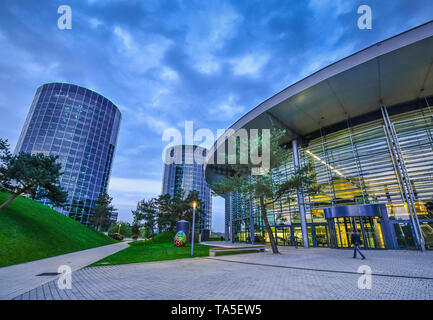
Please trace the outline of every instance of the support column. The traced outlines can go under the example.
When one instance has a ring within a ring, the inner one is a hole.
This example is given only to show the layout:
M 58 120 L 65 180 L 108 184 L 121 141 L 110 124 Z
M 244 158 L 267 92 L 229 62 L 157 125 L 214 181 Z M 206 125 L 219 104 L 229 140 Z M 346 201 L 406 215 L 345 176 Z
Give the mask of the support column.
M 381 102 L 381 109 L 383 118 L 385 123 L 384 127 L 387 138 L 389 142 L 390 151 L 393 159 L 395 159 L 394 164 L 399 177 L 400 190 L 402 194 L 402 198 L 406 201 L 409 209 L 409 214 L 411 221 L 413 235 L 418 249 L 424 252 L 425 250 L 425 242 L 419 222 L 415 205 L 415 198 L 411 183 L 400 147 L 397 134 L 389 116 L 386 106 Z
M 229 235 L 229 224 L 230 210 L 227 210 L 228 205 L 228 201 L 230 201 L 230 199 L 228 195 L 224 195 L 225 201 L 225 217 L 224 221 L 225 227 L 225 241 L 229 241 L 230 236 Z
M 254 216 L 253 201 L 252 197 L 250 197 L 249 202 L 249 210 L 250 228 L 250 238 L 251 244 L 255 244 L 255 235 Z M 251 183 L 251 174 L 249 177 L 249 183 Z
M 300 215 L 301 221 L 301 226 L 303 242 L 303 246 L 304 248 L 308 248 L 309 247 L 308 230 L 306 220 L 306 216 L 304 198 L 302 190 L 298 189 L 297 192 L 297 197 L 298 207 Z M 296 139 L 292 140 L 293 153 L 294 167 L 296 171 L 300 166 L 298 149 Z
M 233 200 L 232 193 L 229 193 L 229 219 L 230 223 L 229 225 L 230 231 L 230 242 L 233 243 L 234 243 L 234 238 L 233 221 Z

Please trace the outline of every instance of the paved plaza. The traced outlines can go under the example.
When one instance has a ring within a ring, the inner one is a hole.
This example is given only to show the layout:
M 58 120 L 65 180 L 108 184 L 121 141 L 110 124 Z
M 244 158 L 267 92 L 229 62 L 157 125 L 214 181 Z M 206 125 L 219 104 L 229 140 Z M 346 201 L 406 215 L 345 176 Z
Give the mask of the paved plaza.
M 378 250 L 366 251 L 367 260 L 353 259 L 351 250 L 320 248 L 302 248 L 282 247 L 280 255 L 274 255 L 270 252 L 233 255 L 132 264 L 126 265 L 83 268 L 72 273 L 72 289 L 59 290 L 56 279 L 38 287 L 14 298 L 17 299 L 187 299 L 356 299 L 433 299 L 433 252 L 395 251 Z M 363 265 L 370 267 L 372 272 L 371 289 L 358 289 L 359 274 L 357 269 Z
M 0 268 L 0 300 L 11 299 L 32 289 L 39 287 L 44 284 L 57 278 L 57 276 L 37 276 L 42 273 L 54 273 L 58 272 L 58 268 L 63 265 L 69 266 L 72 271 L 78 270 L 109 255 L 113 254 L 128 247 L 127 241 L 120 243 L 79 251 L 24 263 Z

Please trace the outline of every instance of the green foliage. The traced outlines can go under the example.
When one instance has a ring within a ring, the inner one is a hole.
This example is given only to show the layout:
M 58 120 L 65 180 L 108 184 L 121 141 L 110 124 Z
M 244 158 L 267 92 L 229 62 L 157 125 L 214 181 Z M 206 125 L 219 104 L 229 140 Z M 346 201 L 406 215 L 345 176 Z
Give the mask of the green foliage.
M 108 232 L 108 234 L 120 233 L 122 235 L 126 238 L 128 238 L 132 236 L 132 230 L 130 225 L 128 222 L 124 222 L 120 221 L 115 224 L 113 224 L 109 227 Z
M 147 237 L 152 237 L 152 239 L 154 235 L 154 231 L 157 221 L 157 204 L 154 198 L 147 201 L 143 199 L 137 203 L 136 210 L 132 211 L 134 217 L 133 234 L 140 234 L 140 222 L 144 220 L 143 228 Z
M 190 191 L 186 197 L 182 188 L 172 197 L 168 194 L 163 194 L 155 198 L 147 200 L 142 200 L 137 203 L 136 210 L 132 211 L 134 218 L 134 223 L 138 226 L 143 226 L 145 237 L 153 237 L 155 228 L 157 227 L 159 233 L 167 231 L 174 232 L 176 228 L 176 223 L 181 220 L 189 221 L 191 226 L 193 214 L 192 202 L 196 201 L 198 205 L 196 209 L 196 224 L 199 225 L 204 221 L 204 211 L 201 204 L 198 191 L 194 190 Z
M 61 164 L 57 163 L 58 156 L 46 156 L 43 154 L 30 154 L 22 152 L 16 155 L 11 155 L 7 140 L 0 140 L 0 179 L 3 186 L 8 186 L 13 188 L 13 192 L 9 199 L 0 205 L 0 210 L 6 207 L 17 197 L 22 194 L 29 194 L 34 198 L 48 198 L 56 206 L 62 205 L 67 199 L 67 193 L 60 187 L 59 179 L 61 175 Z M 13 185 L 10 184 L 13 180 Z
M 175 206 L 176 202 L 171 198 L 169 194 L 164 194 L 156 198 L 155 201 L 158 207 L 157 221 L 158 227 L 158 232 L 162 232 L 166 230 L 174 230 L 176 223 L 177 215 Z
M 109 237 L 110 237 L 116 240 L 121 241 L 125 238 L 124 237 L 122 234 L 118 233 L 112 233 L 110 234 L 109 232 Z
M 157 222 L 159 232 L 166 231 L 175 231 L 177 221 L 184 220 L 188 221 L 192 226 L 193 214 L 192 202 L 196 201 L 198 205 L 196 209 L 196 225 L 201 225 L 200 224 L 204 219 L 204 211 L 200 200 L 198 191 L 194 190 L 190 191 L 186 197 L 182 188 L 172 197 L 168 194 L 164 194 L 155 199 L 155 203 L 157 204 L 158 208 Z M 196 230 L 198 230 L 197 226 L 196 226 Z
M 154 243 L 169 243 L 173 244 L 174 239 L 175 235 L 175 232 L 166 231 L 168 232 L 163 232 L 156 235 L 153 240 Z
M 90 224 L 98 231 L 104 230 L 108 230 L 107 229 L 110 223 L 111 216 L 117 211 L 111 203 L 113 199 L 106 193 L 102 193 L 98 198 L 95 205 L 93 209 L 93 213 L 90 220 Z
M 221 236 L 219 237 L 209 237 L 208 241 L 222 241 L 225 239 Z
M 5 170 L 7 169 L 6 164 L 8 161 L 12 156 L 11 152 L 10 151 L 10 146 L 8 142 L 8 140 L 4 140 L 0 137 L 0 188 L 7 190 L 12 188 L 9 177 L 5 174 Z
M 145 243 L 141 241 L 131 242 L 129 247 L 103 259 L 91 265 L 92 266 L 100 266 L 115 265 L 135 263 L 146 262 L 170 260 L 185 258 L 191 258 L 190 252 L 191 248 L 189 243 L 184 247 L 177 247 L 173 245 L 173 242 L 169 243 Z M 209 246 L 198 244 L 194 244 L 194 257 L 198 257 L 209 256 Z
M 83 225 L 80 223 L 44 205 L 25 197 L 19 196 L 8 207 L 4 209 L 0 215 L 0 267 L 46 258 L 58 255 L 105 245 L 115 243 L 116 241 Z M 0 192 L 0 202 L 4 201 L 9 198 L 11 194 L 7 192 Z
M 153 242 L 152 241 L 151 239 L 146 239 L 144 240 L 134 241 L 129 243 L 130 246 L 140 246 L 149 245 Z

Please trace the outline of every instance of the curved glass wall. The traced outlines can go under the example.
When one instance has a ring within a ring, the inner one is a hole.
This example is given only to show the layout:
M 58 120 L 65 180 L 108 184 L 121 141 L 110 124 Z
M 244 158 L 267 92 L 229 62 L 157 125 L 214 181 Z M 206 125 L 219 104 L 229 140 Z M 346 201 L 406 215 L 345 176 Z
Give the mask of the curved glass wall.
M 399 161 L 391 147 L 392 140 L 387 136 L 384 120 L 378 119 L 353 126 L 348 122 L 347 128 L 336 132 L 320 135 L 301 144 L 299 148 L 300 160 L 304 164 L 308 162 L 313 165 L 317 178 L 317 183 L 322 186 L 321 193 L 311 197 L 305 195 L 306 214 L 310 245 L 323 246 L 348 247 L 350 243 L 350 231 L 356 228 L 363 237 L 363 245 L 368 248 L 383 248 L 387 247 L 384 237 L 386 231 L 392 238 L 388 243 L 388 247 L 401 247 L 410 248 L 415 246 L 412 233 L 410 212 L 397 166 L 405 166 L 413 195 L 415 207 L 427 248 L 433 248 L 433 110 L 428 105 L 422 108 L 415 105 L 407 111 L 391 115 L 390 120 L 395 130 L 403 161 Z M 299 245 L 302 241 L 299 212 L 296 193 L 288 194 L 279 201 L 267 207 L 268 218 L 279 244 L 288 245 Z M 391 230 L 385 231 L 383 226 L 389 223 L 378 218 L 362 217 L 355 219 L 344 218 L 334 219 L 325 219 L 323 208 L 364 204 L 385 204 Z M 234 238 L 239 241 L 250 241 L 249 201 L 235 194 L 232 198 L 232 207 Z M 257 202 L 253 203 L 256 242 L 264 242 L 268 241 Z M 291 158 L 286 165 L 273 172 L 274 179 L 283 180 L 294 171 L 293 162 Z M 226 223 L 228 223 L 230 212 L 226 210 Z
M 113 162 L 121 118 L 121 114 L 117 107 L 109 100 L 98 93 L 82 87 L 71 84 L 59 83 L 51 83 L 40 86 L 37 90 L 15 151 L 35 154 L 39 153 L 58 156 L 64 172 L 60 182 L 63 187 L 68 193 L 68 202 L 61 208 L 55 208 L 59 211 L 82 223 L 87 225 L 95 202 L 101 192 L 106 192 Z M 48 200 L 43 200 L 44 204 L 49 204 Z M 117 216 L 111 218 L 116 221 Z

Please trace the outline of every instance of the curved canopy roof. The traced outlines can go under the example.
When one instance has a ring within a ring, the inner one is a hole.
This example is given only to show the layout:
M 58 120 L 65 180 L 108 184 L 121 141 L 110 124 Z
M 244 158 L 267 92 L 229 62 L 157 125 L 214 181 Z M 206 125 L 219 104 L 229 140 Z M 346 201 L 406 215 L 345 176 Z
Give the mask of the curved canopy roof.
M 261 129 L 277 126 L 286 129 L 290 135 L 289 139 L 299 136 L 303 136 L 320 129 L 380 109 L 380 102 L 387 106 L 391 106 L 420 98 L 433 95 L 433 21 L 420 26 L 375 44 L 328 66 L 297 82 L 268 99 L 247 113 L 229 128 L 235 131 L 242 128 L 250 128 Z M 207 164 L 218 148 L 225 146 L 224 134 L 209 152 Z M 206 178 L 209 183 L 214 182 L 217 174 L 206 164 Z

